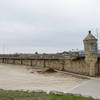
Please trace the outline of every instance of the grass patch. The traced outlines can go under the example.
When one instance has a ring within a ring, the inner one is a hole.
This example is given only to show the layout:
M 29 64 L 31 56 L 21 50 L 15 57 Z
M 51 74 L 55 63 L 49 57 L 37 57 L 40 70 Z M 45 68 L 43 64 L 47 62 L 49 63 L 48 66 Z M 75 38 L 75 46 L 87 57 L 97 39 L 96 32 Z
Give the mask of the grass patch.
M 57 95 L 52 93 L 53 94 L 47 94 L 43 92 L 39 93 L 40 92 L 31 92 L 17 91 L 0 90 L 0 100 L 95 100 L 91 98 L 80 97 L 82 96 L 78 96 L 64 95 L 66 94 L 61 95 Z

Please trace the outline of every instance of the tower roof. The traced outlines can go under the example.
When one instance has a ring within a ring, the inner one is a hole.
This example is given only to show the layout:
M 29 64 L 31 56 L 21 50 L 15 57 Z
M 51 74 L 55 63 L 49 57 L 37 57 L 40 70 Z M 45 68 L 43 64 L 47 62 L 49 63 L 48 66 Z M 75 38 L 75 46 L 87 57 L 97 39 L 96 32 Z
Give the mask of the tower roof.
M 97 40 L 91 33 L 91 32 L 90 30 L 87 36 L 84 40 Z

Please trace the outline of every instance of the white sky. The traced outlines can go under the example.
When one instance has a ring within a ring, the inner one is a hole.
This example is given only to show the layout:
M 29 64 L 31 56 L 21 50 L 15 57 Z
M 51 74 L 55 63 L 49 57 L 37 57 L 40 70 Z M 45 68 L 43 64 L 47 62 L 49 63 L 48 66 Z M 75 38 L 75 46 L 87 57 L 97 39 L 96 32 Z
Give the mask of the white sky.
M 0 53 L 17 53 L 15 52 L 22 53 L 20 52 L 27 53 L 33 53 L 36 51 L 43 53 L 44 52 L 48 52 L 50 53 L 64 51 L 68 51 L 74 49 L 78 49 L 80 50 L 84 49 L 83 42 L 83 40 L 86 36 L 88 34 L 88 30 L 91 30 L 94 35 L 96 34 L 96 29 L 98 29 L 98 33 L 100 33 L 100 0 L 0 0 Z

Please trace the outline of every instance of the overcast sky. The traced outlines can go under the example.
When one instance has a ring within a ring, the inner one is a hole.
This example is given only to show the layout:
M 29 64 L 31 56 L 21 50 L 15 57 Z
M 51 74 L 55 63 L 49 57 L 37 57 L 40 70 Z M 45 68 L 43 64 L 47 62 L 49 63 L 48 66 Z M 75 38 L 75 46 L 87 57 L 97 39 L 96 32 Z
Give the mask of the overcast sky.
M 23 52 L 28 53 L 33 53 L 36 51 L 43 53 L 44 52 L 48 52 L 50 53 L 64 51 L 68 51 L 73 49 L 77 49 L 81 50 L 84 49 L 83 43 L 83 39 L 85 38 L 88 33 L 88 30 L 91 30 L 94 35 L 96 35 L 96 30 L 97 28 L 99 34 L 100 32 L 100 0 L 0 0 L 0 53 L 14 53 L 18 52 L 19 53 Z

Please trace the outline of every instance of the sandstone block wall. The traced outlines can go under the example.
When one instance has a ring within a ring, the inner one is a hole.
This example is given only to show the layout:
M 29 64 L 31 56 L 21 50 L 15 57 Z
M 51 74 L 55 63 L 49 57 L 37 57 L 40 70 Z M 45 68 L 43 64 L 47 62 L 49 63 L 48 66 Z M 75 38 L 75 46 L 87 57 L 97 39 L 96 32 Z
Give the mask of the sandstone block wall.
M 8 59 L 3 59 L 3 63 L 8 63 Z
M 22 62 L 23 65 L 31 66 L 31 60 L 27 59 L 23 59 Z
M 62 70 L 62 63 L 60 63 L 60 60 L 45 60 L 45 67 L 50 68 L 57 69 L 58 70 Z
M 64 71 L 76 73 L 85 75 L 89 75 L 89 71 L 90 69 L 88 65 L 86 64 L 85 59 L 86 58 L 74 59 L 76 60 L 66 59 L 20 59 L 10 58 L 12 59 L 4 58 L 0 58 L 0 62 L 2 63 L 13 64 L 17 64 L 21 65 L 22 63 L 22 65 L 33 66 L 33 69 L 35 67 L 39 67 L 43 68 L 43 67 L 56 69 L 59 70 L 63 70 Z M 100 63 L 100 59 L 98 62 Z M 100 64 L 99 65 L 100 67 Z
M 3 63 L 3 59 L 0 59 L 0 63 Z
M 96 65 L 96 71 L 97 75 L 100 75 L 100 59 L 99 57 Z
M 14 62 L 14 60 L 12 59 L 8 59 L 6 62 L 9 64 L 13 64 Z
M 77 60 L 65 60 L 64 70 L 70 72 L 81 74 L 85 75 L 89 75 L 89 66 L 86 65 L 85 59 L 81 59 Z
M 18 59 L 15 59 L 14 62 L 14 64 L 20 64 L 18 65 L 22 64 L 22 60 Z
M 32 63 L 31 67 L 32 66 L 35 67 L 44 67 L 44 60 L 32 60 L 31 64 Z

